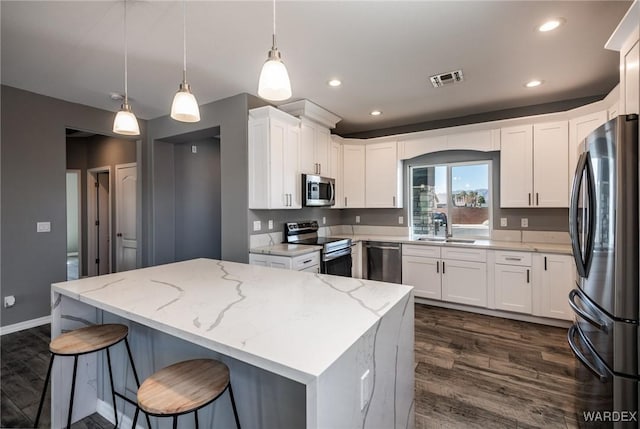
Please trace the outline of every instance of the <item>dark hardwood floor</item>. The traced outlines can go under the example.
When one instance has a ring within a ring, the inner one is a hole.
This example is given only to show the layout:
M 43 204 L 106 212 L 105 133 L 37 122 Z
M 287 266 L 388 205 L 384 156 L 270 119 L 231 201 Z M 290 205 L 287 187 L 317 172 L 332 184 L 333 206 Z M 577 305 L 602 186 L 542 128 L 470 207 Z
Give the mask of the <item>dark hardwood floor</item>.
M 416 429 L 435 428 L 577 428 L 574 393 L 575 383 L 575 361 L 566 342 L 566 330 L 562 329 L 416 304 L 415 311 L 416 413 Z M 46 325 L 1 337 L 1 361 L 0 382 L 1 398 L 0 411 L 2 427 L 15 428 L 32 427 L 49 359 L 48 347 L 50 328 Z M 97 414 L 73 425 L 73 429 L 100 429 L 113 427 Z M 40 427 L 50 427 L 50 412 L 47 400 Z
M 575 360 L 566 340 L 567 329 L 546 326 L 416 304 L 415 310 L 416 414 L 416 429 L 432 428 L 577 428 L 575 390 Z

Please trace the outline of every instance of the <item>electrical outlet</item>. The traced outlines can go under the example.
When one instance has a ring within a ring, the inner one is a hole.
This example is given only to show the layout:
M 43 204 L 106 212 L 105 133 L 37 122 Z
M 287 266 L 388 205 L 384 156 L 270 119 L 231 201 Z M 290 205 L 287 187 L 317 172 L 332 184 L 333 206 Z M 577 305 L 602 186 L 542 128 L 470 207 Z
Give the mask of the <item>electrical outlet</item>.
M 403 216 L 399 216 L 398 219 L 398 224 L 402 225 L 404 222 L 404 218 Z
M 368 368 L 360 378 L 360 398 L 361 410 L 364 410 L 369 401 L 371 394 L 371 381 L 370 372 Z
M 16 303 L 15 296 L 11 295 L 9 296 L 5 296 L 4 299 L 4 307 L 7 308 L 13 307 L 15 304 Z
M 500 219 L 500 226 L 503 227 L 507 227 L 508 225 L 507 218 L 503 218 L 505 217 L 501 218 Z
M 323 216 L 322 219 L 322 224 L 325 225 L 326 223 L 326 217 Z
M 521 218 L 521 227 L 526 228 L 528 228 L 528 218 Z
M 196 145 L 192 145 L 191 148 L 191 152 L 194 154 L 198 153 L 197 152 L 197 147 Z
M 49 222 L 37 222 L 37 232 L 50 232 L 51 230 L 51 223 Z
M 358 224 L 360 223 L 360 216 L 355 216 L 355 223 Z
M 260 231 L 261 229 L 261 221 L 257 220 L 253 222 L 253 230 L 256 231 Z
M 273 229 L 273 220 L 268 220 L 268 229 L 271 230 Z

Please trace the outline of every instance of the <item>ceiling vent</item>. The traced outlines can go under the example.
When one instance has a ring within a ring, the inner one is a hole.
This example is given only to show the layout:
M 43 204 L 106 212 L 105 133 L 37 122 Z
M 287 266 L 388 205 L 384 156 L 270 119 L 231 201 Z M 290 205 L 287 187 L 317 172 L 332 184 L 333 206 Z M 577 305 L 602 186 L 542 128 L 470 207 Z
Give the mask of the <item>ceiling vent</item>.
M 430 80 L 434 88 L 436 88 L 455 83 L 462 82 L 463 80 L 463 74 L 461 69 L 459 70 L 451 71 L 436 75 L 430 77 Z

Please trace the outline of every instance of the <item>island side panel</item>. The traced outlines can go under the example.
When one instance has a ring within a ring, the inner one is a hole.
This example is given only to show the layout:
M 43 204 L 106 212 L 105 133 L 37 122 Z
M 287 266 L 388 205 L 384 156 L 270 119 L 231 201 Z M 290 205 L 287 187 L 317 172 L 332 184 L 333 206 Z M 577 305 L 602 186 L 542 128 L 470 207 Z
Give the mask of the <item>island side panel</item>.
M 330 367 L 320 376 L 317 389 L 318 395 L 317 427 L 321 429 L 326 428 L 414 428 L 413 410 L 414 402 L 414 304 L 413 293 L 410 293 L 392 308 Z
M 95 324 L 97 320 L 97 310 L 93 307 L 80 302 L 76 300 L 52 291 L 52 311 L 51 334 L 52 339 L 65 332 Z M 73 371 L 73 357 L 57 356 L 54 361 L 51 376 L 51 428 L 56 429 L 66 427 L 69 406 L 71 383 Z M 97 358 L 95 353 L 79 356 L 73 410 L 72 423 L 92 414 L 96 411 L 97 399 Z
M 306 401 L 305 385 L 216 352 L 188 341 L 107 312 L 102 311 L 103 323 L 122 323 L 129 326 L 129 341 L 138 374 L 142 381 L 156 371 L 171 364 L 184 360 L 202 358 L 211 358 L 221 360 L 229 367 L 232 387 L 242 427 L 273 429 L 305 427 L 306 415 L 305 411 Z M 215 428 L 231 428 L 236 427 L 228 392 L 198 412 L 200 427 Z M 119 345 L 114 348 L 112 355 L 115 388 L 119 391 L 126 391 L 129 398 L 135 398 L 136 387 L 134 378 L 129 366 L 124 345 Z M 111 406 L 110 389 L 105 366 L 102 371 L 99 397 L 100 401 L 98 412 L 113 423 L 113 410 Z M 125 422 L 132 418 L 135 408 L 118 399 L 117 405 L 120 420 Z M 172 420 L 165 418 L 150 418 L 154 429 L 168 429 L 172 427 Z M 179 419 L 179 428 L 189 429 L 193 427 L 193 417 L 186 416 Z

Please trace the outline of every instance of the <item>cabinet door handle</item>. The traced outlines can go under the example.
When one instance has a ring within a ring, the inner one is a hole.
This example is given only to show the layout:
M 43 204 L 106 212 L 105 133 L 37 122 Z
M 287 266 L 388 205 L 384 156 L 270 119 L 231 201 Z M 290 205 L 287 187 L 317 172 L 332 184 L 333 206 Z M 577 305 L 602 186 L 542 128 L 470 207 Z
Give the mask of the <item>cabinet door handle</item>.
M 520 261 L 523 259 L 520 257 L 505 257 L 505 260 L 514 261 Z
M 436 261 L 436 272 L 438 273 L 440 272 L 439 267 L 439 261 Z
M 347 206 L 347 197 L 344 197 L 344 204 L 346 208 Z
M 322 175 L 320 174 L 322 174 L 321 171 L 321 163 L 318 163 L 318 174 Z
M 528 193 L 528 204 L 530 207 L 531 203 L 531 193 Z
M 446 262 L 442 261 L 442 274 L 445 274 L 445 263 Z
M 539 205 L 539 195 L 536 191 L 536 205 Z
M 544 260 L 544 270 L 547 271 L 547 258 L 545 255 Z
M 392 206 L 395 207 L 396 205 L 396 198 L 394 195 L 392 198 Z
M 527 283 L 530 283 L 530 271 L 528 268 L 526 271 L 527 281 Z
M 313 259 L 310 259 L 303 261 L 303 264 L 306 264 L 312 262 Z

